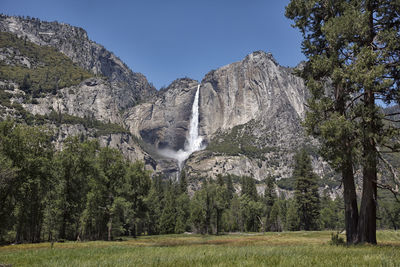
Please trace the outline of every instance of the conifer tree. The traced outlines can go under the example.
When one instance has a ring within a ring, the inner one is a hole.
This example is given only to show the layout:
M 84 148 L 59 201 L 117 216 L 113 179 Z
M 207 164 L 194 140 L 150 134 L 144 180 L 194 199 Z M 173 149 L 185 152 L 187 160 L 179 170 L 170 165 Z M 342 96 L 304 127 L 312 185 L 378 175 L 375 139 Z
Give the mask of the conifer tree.
M 308 60 L 302 72 L 312 96 L 308 105 L 310 109 L 306 117 L 306 124 L 309 132 L 319 137 L 323 145 L 323 154 L 333 167 L 342 172 L 344 194 L 347 243 L 362 242 L 376 243 L 376 219 L 378 146 L 388 147 L 387 142 L 393 134 L 398 135 L 398 129 L 382 123 L 383 119 L 391 121 L 393 114 L 383 114 L 377 107 L 376 101 L 379 99 L 388 103 L 399 103 L 398 87 L 400 79 L 398 64 L 400 57 L 400 22 L 398 18 L 400 13 L 400 6 L 397 1 L 379 0 L 326 1 L 322 0 L 292 0 L 286 10 L 286 16 L 294 20 L 303 35 L 303 51 Z M 354 183 L 353 168 L 356 160 L 360 160 L 363 168 L 363 190 L 359 217 L 357 211 L 357 204 Z M 357 158 L 357 150 L 361 151 L 362 158 Z M 396 146 L 388 146 L 397 150 Z M 387 183 L 384 187 L 391 187 Z
M 286 226 L 285 228 L 290 231 L 296 231 L 300 230 L 300 219 L 298 214 L 298 210 L 296 201 L 292 200 L 289 200 L 288 211 L 287 209 L 286 220 Z
M 265 213 L 266 223 L 265 227 L 267 231 L 271 230 L 272 232 L 276 227 L 276 222 L 278 215 L 279 209 L 277 205 L 275 205 L 274 212 L 275 213 L 271 214 L 273 208 L 276 201 L 275 183 L 275 179 L 271 176 L 269 176 L 266 180 L 266 187 L 264 191 L 264 195 L 263 198 L 265 206 Z
M 175 185 L 173 185 L 171 180 L 166 188 L 165 195 L 163 202 L 164 207 L 160 218 L 160 227 L 161 233 L 166 234 L 174 233 L 175 229 L 176 221 L 176 198 Z
M 305 149 L 301 149 L 296 155 L 295 160 L 295 164 L 293 174 L 295 181 L 295 192 L 294 194 L 297 208 L 297 212 L 299 216 L 300 220 L 300 229 L 305 230 L 317 230 L 320 211 L 320 202 L 318 190 L 317 175 L 313 172 L 310 158 Z

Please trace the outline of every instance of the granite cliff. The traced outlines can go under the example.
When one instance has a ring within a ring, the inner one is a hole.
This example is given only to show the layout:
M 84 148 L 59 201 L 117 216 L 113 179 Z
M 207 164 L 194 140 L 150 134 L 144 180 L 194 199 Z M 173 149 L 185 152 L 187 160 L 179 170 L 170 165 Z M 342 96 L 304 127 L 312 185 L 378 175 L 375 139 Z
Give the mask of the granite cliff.
M 30 97 L 17 82 L 10 80 L 0 81 L 3 91 L 7 93 L 12 103 L 20 103 L 23 109 L 30 114 L 37 116 L 47 116 L 54 114 L 73 116 L 75 123 L 48 123 L 57 130 L 56 142 L 60 148 L 67 135 L 83 135 L 99 139 L 101 144 L 119 148 L 131 160 L 143 160 L 154 174 L 162 173 L 167 177 L 176 177 L 180 170 L 176 161 L 160 155 L 159 150 L 168 148 L 176 151 L 183 148 L 187 137 L 192 106 L 196 91 L 199 84 L 199 132 L 208 148 L 191 154 L 184 166 L 193 189 L 197 188 L 202 180 L 197 177 L 209 176 L 214 177 L 219 174 L 248 175 L 258 180 L 262 189 L 262 180 L 270 175 L 282 180 L 291 176 L 294 152 L 301 145 L 307 145 L 312 149 L 314 142 L 306 138 L 300 124 L 305 112 L 304 104 L 307 97 L 307 91 L 301 79 L 293 75 L 293 69 L 280 66 L 270 54 L 262 51 L 251 53 L 242 60 L 209 72 L 200 83 L 188 78 L 178 79 L 166 88 L 157 91 L 142 74 L 132 72 L 120 59 L 100 45 L 90 40 L 83 29 L 66 24 L 54 22 L 44 22 L 37 19 L 4 16 L 0 15 L 0 31 L 11 33 L 33 44 L 52 47 L 72 60 L 76 65 L 90 73 L 92 77 L 83 80 L 70 86 L 63 87 L 52 93 L 43 92 L 39 95 Z M 34 59 L 22 56 L 18 57 L 7 47 L 0 47 L 2 66 L 21 66 L 34 71 Z M 315 153 L 313 160 L 315 170 L 324 177 L 331 171 Z M 92 125 L 113 125 L 112 131 L 100 131 Z M 11 108 L 5 107 L 3 116 L 14 114 Z M 85 121 L 97 122 L 88 125 Z M 14 90 L 7 90 L 11 85 Z
M 110 83 L 115 91 L 115 95 L 119 108 L 125 108 L 133 106 L 138 102 L 147 99 L 156 93 L 156 89 L 149 83 L 143 74 L 132 72 L 119 58 L 99 44 L 89 39 L 87 33 L 84 29 L 63 23 L 42 21 L 34 18 L 28 18 L 0 15 L 0 31 L 5 32 L 9 32 L 21 37 L 27 38 L 32 43 L 43 46 L 50 46 L 55 48 L 67 56 L 80 66 L 85 69 L 90 71 L 96 75 L 101 75 L 109 78 Z

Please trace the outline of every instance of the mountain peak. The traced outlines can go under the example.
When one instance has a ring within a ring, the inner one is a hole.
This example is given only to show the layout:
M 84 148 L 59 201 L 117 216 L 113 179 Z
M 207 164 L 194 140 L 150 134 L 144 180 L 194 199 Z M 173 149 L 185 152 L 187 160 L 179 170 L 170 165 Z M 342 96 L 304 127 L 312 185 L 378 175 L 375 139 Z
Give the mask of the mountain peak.
M 261 50 L 257 50 L 259 51 L 255 51 L 246 56 L 245 60 L 256 62 L 268 60 L 273 62 L 275 65 L 279 66 L 279 64 L 273 56 L 272 53 L 263 51 Z

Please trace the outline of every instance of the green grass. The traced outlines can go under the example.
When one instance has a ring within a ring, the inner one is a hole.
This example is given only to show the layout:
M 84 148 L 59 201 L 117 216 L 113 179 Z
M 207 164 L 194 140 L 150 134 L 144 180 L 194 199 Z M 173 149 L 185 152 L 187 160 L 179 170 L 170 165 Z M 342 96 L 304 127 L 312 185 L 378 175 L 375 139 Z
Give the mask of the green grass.
M 294 232 L 255 234 L 241 234 L 217 236 L 182 235 L 146 236 L 119 242 L 104 242 L 106 241 L 56 243 L 52 249 L 49 243 L 15 245 L 0 247 L 0 264 L 12 264 L 12 266 L 160 266 L 292 266 L 400 266 L 400 231 L 378 231 L 378 246 L 365 245 L 348 247 L 328 245 L 331 232 L 325 231 L 322 232 Z

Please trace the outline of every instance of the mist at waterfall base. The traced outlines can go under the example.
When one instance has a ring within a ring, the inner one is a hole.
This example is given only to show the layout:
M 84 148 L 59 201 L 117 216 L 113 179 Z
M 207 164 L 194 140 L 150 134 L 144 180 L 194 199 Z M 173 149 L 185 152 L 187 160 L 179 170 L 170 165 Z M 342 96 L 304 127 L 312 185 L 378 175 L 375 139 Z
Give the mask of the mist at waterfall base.
M 194 100 L 192 107 L 192 115 L 190 120 L 189 129 L 189 133 L 186 137 L 186 141 L 183 149 L 176 151 L 169 149 L 160 149 L 159 154 L 165 157 L 174 159 L 178 161 L 179 170 L 181 169 L 183 164 L 189 157 L 193 152 L 201 150 L 205 148 L 203 144 L 203 138 L 199 136 L 198 132 L 199 124 L 199 93 L 200 85 L 198 85 Z

